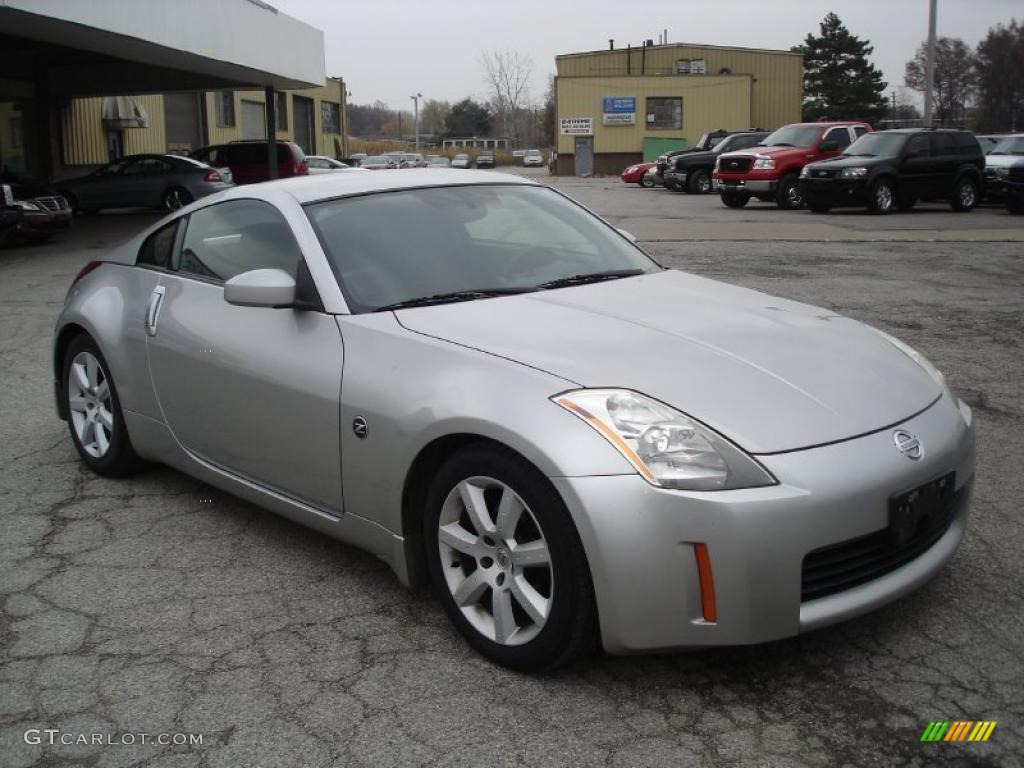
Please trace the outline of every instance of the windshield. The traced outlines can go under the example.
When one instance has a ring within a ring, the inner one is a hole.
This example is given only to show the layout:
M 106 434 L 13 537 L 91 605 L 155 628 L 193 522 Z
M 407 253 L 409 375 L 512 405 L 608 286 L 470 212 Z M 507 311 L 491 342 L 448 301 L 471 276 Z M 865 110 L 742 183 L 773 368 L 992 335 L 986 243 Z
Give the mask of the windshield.
M 543 187 L 517 184 L 452 186 L 396 191 L 333 200 L 307 205 L 306 211 L 319 236 L 352 311 L 362 313 L 417 298 L 460 291 L 527 291 L 559 279 L 619 270 L 654 272 L 661 268 L 609 226 L 557 192 Z M 416 232 L 415 244 L 410 244 L 409 231 Z
M 996 155 L 1002 154 L 1013 155 L 1024 155 L 1024 135 L 1017 137 L 1007 137 L 999 141 L 989 152 L 989 154 Z
M 527 155 L 525 156 L 540 156 L 541 154 L 539 150 L 527 150 L 525 154 Z
M 898 156 L 908 138 L 909 134 L 880 132 L 866 134 L 854 141 L 842 154 L 846 156 L 860 155 L 865 156 L 882 156 L 891 157 Z
M 779 129 L 767 136 L 761 143 L 765 146 L 780 146 L 809 147 L 813 145 L 823 130 L 822 126 L 810 125 L 791 125 Z

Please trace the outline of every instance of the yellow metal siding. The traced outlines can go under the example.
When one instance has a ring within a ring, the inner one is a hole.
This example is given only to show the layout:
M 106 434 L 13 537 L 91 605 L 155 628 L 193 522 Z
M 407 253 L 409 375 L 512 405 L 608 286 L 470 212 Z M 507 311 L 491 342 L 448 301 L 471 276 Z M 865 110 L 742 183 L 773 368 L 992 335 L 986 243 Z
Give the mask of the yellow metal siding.
M 105 164 L 108 160 L 105 136 L 102 125 L 101 112 L 102 99 L 98 98 L 72 99 L 61 113 L 63 158 L 66 165 L 96 165 Z
M 705 132 L 721 128 L 728 130 L 742 130 L 751 127 L 751 78 L 744 76 L 704 76 L 684 78 L 586 77 L 559 77 L 557 81 L 557 118 L 591 117 L 593 127 L 595 153 L 633 153 L 642 151 L 644 136 L 663 138 L 685 138 L 689 147 Z M 647 97 L 681 97 L 683 101 L 682 128 L 678 130 L 668 129 L 649 129 L 645 123 Z M 607 97 L 631 97 L 636 97 L 636 124 L 631 126 L 603 126 L 602 121 L 602 98 Z M 574 136 L 559 133 L 557 149 L 558 153 L 569 154 L 574 153 Z
M 671 78 L 680 81 L 704 80 L 717 75 L 725 67 L 734 75 L 749 75 L 753 77 L 751 117 L 752 126 L 770 130 L 785 124 L 800 121 L 801 112 L 803 67 L 802 56 L 798 53 L 709 46 L 681 45 L 666 45 L 632 49 L 630 53 L 623 49 L 566 55 L 555 57 L 558 77 L 594 77 L 605 78 L 626 76 L 628 54 L 629 60 L 628 68 L 631 77 Z M 675 75 L 676 62 L 681 59 L 702 59 L 706 61 L 706 75 Z
M 124 130 L 124 150 L 126 154 L 159 154 L 166 151 L 166 128 L 163 97 L 159 95 L 134 96 L 134 99 L 148 115 L 148 128 L 130 128 Z

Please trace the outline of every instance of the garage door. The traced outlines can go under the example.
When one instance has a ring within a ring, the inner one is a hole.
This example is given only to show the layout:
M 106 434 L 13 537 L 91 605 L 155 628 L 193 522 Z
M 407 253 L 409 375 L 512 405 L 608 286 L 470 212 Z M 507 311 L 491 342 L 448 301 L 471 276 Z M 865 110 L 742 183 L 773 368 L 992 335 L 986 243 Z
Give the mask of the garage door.
M 257 102 L 241 100 L 241 131 L 243 139 L 266 139 L 266 132 L 264 105 L 262 102 Z
M 294 126 L 294 140 L 306 154 L 315 154 L 313 100 L 303 97 L 293 96 Z
M 203 146 L 204 142 L 201 120 L 200 103 L 200 95 L 195 93 L 171 93 L 164 95 L 164 103 L 167 150 L 171 152 L 189 152 Z

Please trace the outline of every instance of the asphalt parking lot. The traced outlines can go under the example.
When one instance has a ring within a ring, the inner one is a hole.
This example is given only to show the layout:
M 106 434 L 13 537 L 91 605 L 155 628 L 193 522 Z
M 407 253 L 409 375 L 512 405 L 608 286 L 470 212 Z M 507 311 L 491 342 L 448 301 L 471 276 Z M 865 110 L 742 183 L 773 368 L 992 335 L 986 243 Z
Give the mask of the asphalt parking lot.
M 428 594 L 408 592 L 379 561 L 161 467 L 130 480 L 110 481 L 85 472 L 53 407 L 49 357 L 52 327 L 70 279 L 87 260 L 154 219 L 152 214 L 123 213 L 80 219 L 75 232 L 46 245 L 0 249 L 0 765 L 152 766 L 161 768 L 269 766 L 741 766 L 759 768 L 962 765 L 1014 766 L 1024 752 L 1024 578 L 1021 500 L 1024 496 L 1024 219 L 995 208 L 955 215 L 939 203 L 902 215 L 784 212 L 756 202 L 741 210 L 726 210 L 715 197 L 694 197 L 624 185 L 616 179 L 548 179 L 638 238 L 663 264 L 827 307 L 897 335 L 929 356 L 973 409 L 978 426 L 978 479 L 969 534 L 953 562 L 929 586 L 881 611 L 840 626 L 769 645 L 654 657 L 597 658 L 549 677 L 522 676 L 491 665 L 467 649 Z M 59 729 L 63 733 L 202 734 L 202 745 L 48 745 L 25 743 L 26 729 Z M 923 729 L 934 720 L 998 720 L 987 743 L 920 743 Z

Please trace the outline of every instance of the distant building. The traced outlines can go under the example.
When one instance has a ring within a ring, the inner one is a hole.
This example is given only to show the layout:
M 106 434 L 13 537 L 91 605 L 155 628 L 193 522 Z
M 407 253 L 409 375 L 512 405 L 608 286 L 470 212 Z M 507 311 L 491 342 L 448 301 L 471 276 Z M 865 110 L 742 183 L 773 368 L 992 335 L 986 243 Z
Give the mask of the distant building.
M 442 147 L 445 149 L 457 148 L 458 149 L 473 148 L 482 149 L 497 149 L 508 150 L 511 141 L 507 138 L 488 138 L 466 137 L 464 138 L 448 138 L 442 140 Z
M 803 64 L 801 53 L 705 45 L 665 44 L 568 54 L 556 56 L 556 96 L 557 172 L 561 174 L 618 173 L 629 164 L 655 158 L 664 151 L 690 146 L 705 132 L 718 129 L 741 130 L 755 127 L 769 130 L 801 119 Z

